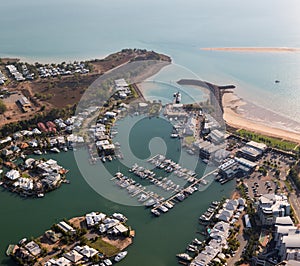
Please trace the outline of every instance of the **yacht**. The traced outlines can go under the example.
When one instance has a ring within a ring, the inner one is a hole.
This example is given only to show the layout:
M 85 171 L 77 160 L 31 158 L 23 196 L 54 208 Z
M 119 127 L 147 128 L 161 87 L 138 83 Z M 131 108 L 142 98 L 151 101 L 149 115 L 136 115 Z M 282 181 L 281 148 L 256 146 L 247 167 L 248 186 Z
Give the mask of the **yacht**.
M 36 150 L 32 152 L 37 155 L 42 155 L 42 152 L 40 150 Z
M 192 257 L 185 253 L 179 253 L 181 254 L 177 254 L 176 256 L 181 259 L 185 260 L 190 261 L 193 259 Z
M 59 153 L 61 151 L 57 148 L 55 147 L 51 149 L 50 150 L 50 151 L 55 153 Z
M 125 258 L 128 252 L 127 251 L 123 251 L 123 252 L 118 253 L 114 259 L 117 263 L 118 262 Z
M 160 217 L 160 212 L 158 210 L 154 209 L 151 210 L 151 211 L 154 215 L 158 217 L 159 215 Z
M 147 207 L 150 207 L 154 205 L 157 201 L 152 198 L 150 199 L 143 204 Z

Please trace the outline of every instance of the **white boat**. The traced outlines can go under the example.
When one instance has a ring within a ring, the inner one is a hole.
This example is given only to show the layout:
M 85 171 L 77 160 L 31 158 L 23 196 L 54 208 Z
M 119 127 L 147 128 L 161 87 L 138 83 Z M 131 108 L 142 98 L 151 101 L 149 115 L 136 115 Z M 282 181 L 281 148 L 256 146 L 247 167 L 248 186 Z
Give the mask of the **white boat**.
M 179 136 L 179 134 L 173 133 L 172 135 L 171 133 L 171 138 L 178 138 Z
M 151 213 L 158 217 L 159 215 L 160 217 L 160 212 L 158 210 L 154 209 L 153 210 L 152 208 Z
M 127 251 L 123 251 L 123 252 L 118 253 L 114 259 L 117 263 L 118 262 L 125 258 L 128 252 Z
M 185 253 L 179 253 L 181 254 L 177 254 L 176 256 L 181 259 L 185 260 L 190 261 L 193 259 L 192 257 Z
M 36 196 L 40 198 L 44 197 L 44 194 L 43 193 L 40 193 Z
M 60 150 L 58 148 L 54 147 L 55 148 L 50 149 L 50 151 L 56 153 L 60 153 Z
M 103 262 L 106 264 L 104 265 L 111 266 L 112 264 L 112 263 L 110 259 L 105 259 Z
M 145 202 L 144 205 L 144 206 L 149 207 L 153 206 L 156 202 L 153 198 L 151 198 Z
M 19 241 L 19 245 L 20 245 L 24 244 L 27 240 L 27 238 L 24 238 Z
M 40 150 L 36 150 L 32 152 L 37 155 L 42 155 L 42 152 Z

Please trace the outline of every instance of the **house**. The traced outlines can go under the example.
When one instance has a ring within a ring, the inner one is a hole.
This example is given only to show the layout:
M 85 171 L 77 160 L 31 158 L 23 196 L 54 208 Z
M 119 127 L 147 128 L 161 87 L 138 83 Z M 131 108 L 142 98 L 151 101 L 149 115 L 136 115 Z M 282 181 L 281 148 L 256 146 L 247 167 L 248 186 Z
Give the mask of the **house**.
M 61 238 L 62 234 L 60 233 L 55 233 L 53 230 L 49 230 L 45 232 L 45 237 L 48 238 L 51 242 L 56 243 Z
M 103 221 L 106 217 L 106 215 L 102 213 L 98 213 L 92 212 L 88 214 L 86 214 L 86 222 L 88 227 L 89 227 L 99 224 L 99 222 Z
M 8 171 L 5 176 L 9 179 L 12 180 L 16 180 L 20 178 L 20 174 L 18 170 L 17 170 L 11 169 L 13 170 Z
M 96 249 L 92 248 L 87 245 L 86 245 L 82 247 L 78 246 L 75 247 L 74 250 L 81 254 L 83 256 L 87 258 L 91 258 L 97 254 L 99 253 Z
M 37 256 L 41 253 L 41 249 L 38 244 L 33 241 L 30 242 L 25 245 L 25 247 L 33 256 Z
M 22 108 L 23 112 L 27 112 L 31 107 L 31 103 L 30 102 L 25 96 L 21 96 L 17 101 L 17 102 L 20 106 Z
M 76 230 L 68 224 L 66 222 L 62 221 L 57 224 L 57 225 L 60 229 L 66 233 L 68 233 L 75 234 L 76 232 Z
M 127 232 L 128 232 L 128 228 L 122 224 L 119 224 L 115 226 L 115 228 L 118 232 L 119 234 L 123 234 Z
M 63 256 L 67 259 L 73 263 L 78 263 L 83 257 L 83 255 L 82 255 L 75 250 L 74 249 L 69 252 L 64 254 Z
M 55 260 L 56 259 L 51 259 L 44 264 L 44 266 L 71 266 L 72 264 L 72 262 L 66 258 L 64 257 L 60 257 L 62 258 L 59 258 Z

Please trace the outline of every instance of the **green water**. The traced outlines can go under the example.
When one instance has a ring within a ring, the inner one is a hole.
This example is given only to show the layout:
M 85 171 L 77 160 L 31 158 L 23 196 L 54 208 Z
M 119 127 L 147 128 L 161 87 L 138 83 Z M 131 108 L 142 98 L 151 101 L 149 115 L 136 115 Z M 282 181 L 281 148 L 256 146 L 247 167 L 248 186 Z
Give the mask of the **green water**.
M 188 242 L 195 237 L 201 238 L 202 236 L 196 232 L 202 230 L 198 222 L 198 218 L 205 210 L 211 201 L 220 199 L 224 196 L 228 196 L 233 188 L 234 183 L 229 183 L 223 186 L 213 182 L 205 191 L 195 193 L 183 202 L 176 205 L 174 209 L 158 218 L 152 217 L 149 210 L 142 207 L 129 206 L 115 203 L 103 197 L 90 187 L 82 176 L 77 166 L 73 152 L 45 155 L 52 158 L 71 171 L 67 174 L 72 184 L 65 184 L 59 189 L 48 194 L 43 199 L 23 199 L 14 194 L 1 190 L 0 197 L 1 206 L 0 233 L 1 238 L 0 245 L 0 265 L 15 265 L 4 253 L 9 243 L 16 243 L 22 238 L 40 235 L 53 224 L 63 219 L 84 214 L 91 211 L 100 211 L 110 214 L 117 212 L 123 213 L 129 218 L 128 223 L 137 232 L 133 245 L 128 249 L 129 253 L 125 260 L 118 264 L 123 265 L 177 265 L 175 254 L 184 250 Z M 168 150 L 167 154 L 176 159 L 178 150 L 177 143 L 169 137 L 164 139 L 166 148 L 158 142 L 150 145 L 149 151 L 144 145 L 152 137 L 159 138 L 160 134 L 166 134 L 170 129 L 170 125 L 164 120 L 156 118 L 150 121 L 142 120 L 136 124 L 131 134 L 133 139 L 140 139 L 141 141 L 130 141 L 134 155 L 143 159 L 150 155 L 150 151 L 155 153 L 160 146 Z M 103 169 L 103 164 L 89 165 L 87 149 L 76 150 L 76 158 L 81 160 L 80 168 L 85 165 L 85 173 L 91 176 L 96 180 L 105 180 L 109 177 Z M 106 168 L 113 172 L 120 167 L 125 171 L 130 158 L 125 158 L 122 162 L 115 161 L 106 163 Z M 130 118 L 118 122 L 119 140 L 123 147 L 122 137 Z M 188 156 L 184 151 L 178 158 L 183 164 L 196 159 L 185 160 Z M 110 179 L 105 185 L 120 192 Z M 197 172 L 203 171 L 203 164 L 198 164 Z M 120 196 L 116 201 L 120 201 L 124 195 L 116 193 Z M 148 128 L 145 135 L 145 127 L 143 123 L 147 124 Z M 92 179 L 87 178 L 89 184 Z M 154 129 L 151 134 L 150 128 Z

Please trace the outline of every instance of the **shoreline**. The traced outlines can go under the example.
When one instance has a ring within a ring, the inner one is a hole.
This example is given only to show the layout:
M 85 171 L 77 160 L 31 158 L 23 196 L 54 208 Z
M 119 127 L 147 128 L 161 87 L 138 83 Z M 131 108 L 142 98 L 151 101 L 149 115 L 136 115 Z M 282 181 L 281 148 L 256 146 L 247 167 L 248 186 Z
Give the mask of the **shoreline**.
M 292 52 L 300 52 L 300 48 L 292 47 L 206 47 L 204 48 L 200 48 L 200 50 L 207 51 L 216 51 L 235 52 L 253 52 L 258 53 L 256 52 L 265 53 L 273 53 Z
M 251 119 L 252 118 L 247 117 L 247 113 L 251 110 L 251 103 L 249 104 L 241 99 L 240 97 L 233 93 L 225 93 L 222 98 L 222 103 L 224 111 L 223 117 L 227 125 L 240 129 L 243 129 L 273 137 L 298 143 L 300 144 L 300 134 L 296 132 L 291 131 L 267 124 L 266 122 L 273 123 L 275 121 L 258 121 L 258 117 L 255 121 L 255 118 Z M 270 112 L 270 114 L 276 116 L 275 113 Z M 252 108 L 256 108 L 253 104 Z M 261 116 L 265 114 L 260 113 Z M 261 109 L 263 112 L 263 108 L 261 108 Z M 264 111 L 267 112 L 267 110 Z

